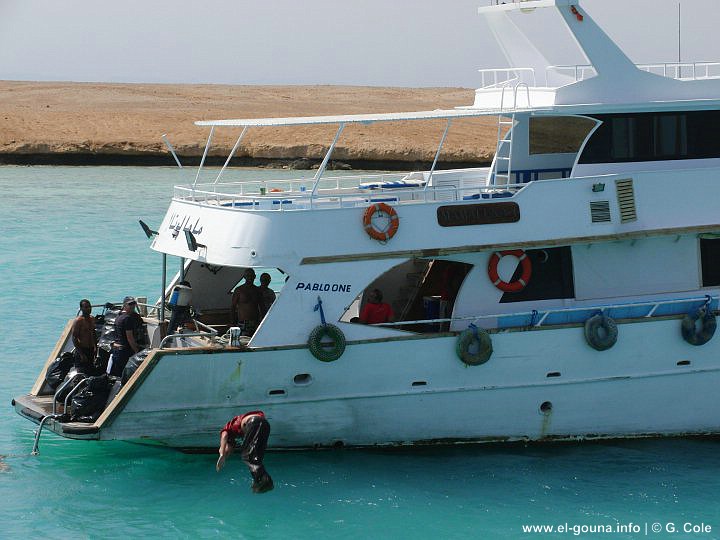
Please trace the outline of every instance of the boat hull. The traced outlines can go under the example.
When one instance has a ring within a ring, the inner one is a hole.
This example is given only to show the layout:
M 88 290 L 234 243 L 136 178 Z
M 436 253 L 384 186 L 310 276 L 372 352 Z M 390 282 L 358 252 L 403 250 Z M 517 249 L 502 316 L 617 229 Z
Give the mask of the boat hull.
M 244 351 L 168 351 L 154 356 L 97 430 L 96 438 L 125 440 L 188 449 L 215 448 L 219 430 L 232 416 L 251 409 L 264 409 L 272 427 L 270 448 L 434 444 L 438 443 L 528 441 L 707 434 L 720 433 L 720 404 L 714 396 L 720 381 L 720 359 L 716 339 L 701 347 L 688 345 L 681 337 L 678 317 L 641 321 L 619 324 L 619 342 L 610 350 L 599 352 L 586 345 L 582 326 L 492 333 L 494 352 L 487 364 L 466 367 L 455 354 L 455 335 L 421 336 L 349 344 L 340 360 L 328 363 L 317 361 L 304 346 Z

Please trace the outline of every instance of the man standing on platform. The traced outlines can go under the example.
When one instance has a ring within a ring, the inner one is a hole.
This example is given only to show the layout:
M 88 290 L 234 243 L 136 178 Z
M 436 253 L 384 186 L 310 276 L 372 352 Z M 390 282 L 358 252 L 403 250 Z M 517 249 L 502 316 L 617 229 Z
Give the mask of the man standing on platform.
M 227 423 L 221 431 L 220 436 L 219 458 L 215 467 L 218 472 L 223 468 L 226 458 L 233 452 L 238 437 L 242 437 L 242 443 L 240 447 L 241 457 L 248 467 L 253 478 L 252 491 L 256 493 L 262 493 L 272 490 L 274 486 L 271 478 L 265 469 L 262 462 L 267 445 L 270 430 L 270 426 L 262 411 L 252 411 L 235 417 Z
M 92 367 L 97 351 L 97 339 L 95 331 L 95 320 L 90 316 L 92 309 L 91 303 L 86 299 L 80 300 L 81 315 L 77 317 L 73 323 L 72 330 L 72 341 L 75 348 L 74 353 L 74 366 L 82 368 L 85 373 Z
M 121 376 L 124 368 L 130 357 L 141 350 L 136 338 L 137 332 L 141 328 L 143 323 L 142 319 L 136 310 L 137 306 L 137 302 L 135 298 L 130 296 L 125 296 L 123 303 L 123 307 L 121 312 L 115 320 L 114 324 L 115 340 L 113 343 L 113 351 L 107 371 L 109 375 Z
M 257 275 L 252 268 L 248 268 L 244 274 L 245 283 L 236 288 L 232 296 L 232 321 L 234 326 L 241 326 L 243 336 L 252 336 L 257 327 L 259 322 L 260 298 L 260 288 L 253 283 Z

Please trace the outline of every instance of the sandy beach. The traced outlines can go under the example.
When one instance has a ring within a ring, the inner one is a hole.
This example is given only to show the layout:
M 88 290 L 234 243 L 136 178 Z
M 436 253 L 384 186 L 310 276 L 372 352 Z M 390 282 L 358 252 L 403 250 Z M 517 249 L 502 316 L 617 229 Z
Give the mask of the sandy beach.
M 228 118 L 277 117 L 429 110 L 472 104 L 474 90 L 463 88 L 396 88 L 329 86 L 245 86 L 211 85 L 111 84 L 0 81 L 0 163 L 171 165 L 175 163 L 160 139 L 165 132 L 185 164 L 200 160 L 209 129 L 195 126 L 193 121 Z M 416 165 L 432 161 L 445 125 L 444 121 L 419 121 L 347 126 L 334 152 L 334 159 L 354 166 L 377 167 Z M 317 161 L 322 158 L 334 135 L 335 126 L 250 129 L 237 154 L 237 164 L 279 165 L 303 158 Z M 443 149 L 441 161 L 452 165 L 488 163 L 494 151 L 496 135 L 496 118 L 455 120 Z M 240 131 L 236 127 L 216 131 L 210 155 L 215 163 L 226 157 Z

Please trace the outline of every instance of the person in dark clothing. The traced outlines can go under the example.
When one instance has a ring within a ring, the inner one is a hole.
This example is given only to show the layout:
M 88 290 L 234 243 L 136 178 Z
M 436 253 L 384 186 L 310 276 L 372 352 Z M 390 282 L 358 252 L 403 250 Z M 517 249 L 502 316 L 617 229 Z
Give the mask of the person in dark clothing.
M 269 287 L 272 277 L 267 273 L 262 273 L 260 276 L 260 293 L 259 312 L 260 320 L 264 319 L 265 316 L 276 299 L 276 293 Z
M 129 358 L 141 350 L 137 342 L 136 336 L 137 332 L 142 326 L 143 322 L 141 317 L 136 311 L 137 303 L 135 298 L 130 296 L 125 296 L 123 303 L 123 307 L 121 312 L 115 320 L 114 324 L 115 336 L 112 355 L 108 366 L 107 373 L 116 376 L 121 376 L 124 368 Z
M 176 291 L 182 290 L 187 291 L 191 291 L 191 287 L 189 281 L 182 281 L 174 288 L 176 289 L 171 296 L 171 302 L 168 304 L 172 311 L 172 312 L 167 331 L 167 335 L 174 334 L 178 331 L 178 327 L 182 328 L 186 322 L 192 322 L 190 302 L 190 293 L 187 293 L 187 298 L 185 298 L 180 302 L 173 303 L 173 300 L 176 296 Z M 177 294 L 178 298 L 181 294 Z
M 265 469 L 262 462 L 267 445 L 268 438 L 270 433 L 270 426 L 262 411 L 252 411 L 235 417 L 227 423 L 220 433 L 219 458 L 215 467 L 218 472 L 223 468 L 226 458 L 232 453 L 235 448 L 237 438 L 242 437 L 242 443 L 240 447 L 242 460 L 246 463 L 253 479 L 252 490 L 256 493 L 262 493 L 272 490 L 274 486 L 272 479 Z
M 92 309 L 91 303 L 86 299 L 80 300 L 81 315 L 77 317 L 73 323 L 72 330 L 72 340 L 74 347 L 74 366 L 87 373 L 92 367 L 97 351 L 97 339 L 95 331 L 95 320 L 90 316 Z

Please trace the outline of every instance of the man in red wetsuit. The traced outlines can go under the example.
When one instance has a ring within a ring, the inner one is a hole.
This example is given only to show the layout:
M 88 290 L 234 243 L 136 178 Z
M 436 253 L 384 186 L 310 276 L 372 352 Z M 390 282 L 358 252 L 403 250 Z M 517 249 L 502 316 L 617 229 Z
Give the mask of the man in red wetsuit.
M 233 452 L 238 437 L 242 437 L 242 443 L 240 447 L 242 460 L 246 463 L 253 479 L 252 490 L 256 493 L 262 493 L 273 489 L 273 481 L 265 469 L 262 462 L 266 448 L 270 430 L 270 426 L 262 411 L 252 411 L 235 417 L 227 423 L 220 433 L 219 458 L 216 465 L 216 471 L 220 471 L 224 465 L 226 457 Z
M 373 289 L 368 295 L 368 301 L 361 310 L 359 318 L 361 323 L 368 324 L 374 324 L 390 322 L 394 315 L 391 306 L 387 303 L 382 303 L 382 292 L 378 289 Z

